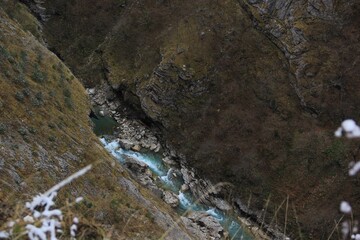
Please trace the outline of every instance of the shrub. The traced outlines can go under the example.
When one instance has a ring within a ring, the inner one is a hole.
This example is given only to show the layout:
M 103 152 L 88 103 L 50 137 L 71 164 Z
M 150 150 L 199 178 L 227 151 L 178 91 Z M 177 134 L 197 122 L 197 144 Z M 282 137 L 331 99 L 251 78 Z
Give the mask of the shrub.
M 3 59 L 8 59 L 12 56 L 11 55 L 4 47 L 0 46 L 0 57 L 5 58 Z
M 67 88 L 63 90 L 63 95 L 66 97 L 71 98 L 71 91 Z
M 6 59 L 10 62 L 8 63 L 11 63 L 13 65 L 17 63 L 15 59 L 16 58 L 14 58 L 11 56 Z
M 25 97 L 23 93 L 21 92 L 16 92 L 15 96 L 16 100 L 18 100 L 20 102 L 24 102 Z
M 61 73 L 60 76 L 60 84 L 63 84 L 65 82 L 66 78 L 64 74 L 65 73 Z
M 2 73 L 6 76 L 4 77 L 10 78 L 11 76 L 10 72 L 7 70 L 6 70 Z
M 31 94 L 31 90 L 28 88 L 24 88 L 22 91 L 23 95 L 27 97 L 29 97 Z
M 29 130 L 30 133 L 32 134 L 36 134 L 37 131 L 36 130 L 34 127 L 30 127 Z
M 44 102 L 44 97 L 42 92 L 37 92 L 35 95 L 36 99 L 42 102 Z
M 52 98 L 56 96 L 56 92 L 53 90 L 51 90 L 48 94 L 50 98 Z
M 26 86 L 28 85 L 28 81 L 26 80 L 25 76 L 21 71 L 18 76 L 13 80 L 16 84 Z
M 5 124 L 4 123 L 0 123 L 0 134 L 4 134 L 7 128 Z
M 67 108 L 72 109 L 74 108 L 73 102 L 71 98 L 67 97 L 66 96 L 64 100 L 65 102 L 65 106 L 66 104 Z
M 38 64 L 36 64 L 34 68 L 33 74 L 32 75 L 32 79 L 36 82 L 40 83 L 44 83 L 47 79 L 47 77 L 46 73 L 42 72 L 40 69 Z
M 42 92 L 38 92 L 34 95 L 36 96 L 32 99 L 32 104 L 37 107 L 38 107 L 44 104 L 44 97 Z
M 28 66 L 28 56 L 26 52 L 25 51 L 21 51 L 20 53 L 20 57 L 21 61 L 19 65 L 22 70 L 25 71 L 26 69 L 27 64 Z
M 42 52 L 39 52 L 37 56 L 37 62 L 40 63 L 42 62 L 43 58 Z
M 56 137 L 54 136 L 49 136 L 49 138 L 48 138 L 50 142 L 55 142 L 56 141 Z
M 56 128 L 56 125 L 54 123 L 50 123 L 48 124 L 49 128 L 54 129 Z
M 28 135 L 28 131 L 27 128 L 26 128 L 22 126 L 22 127 L 19 128 L 18 133 L 23 136 L 24 136 Z
M 42 102 L 41 102 L 36 98 L 32 98 L 32 101 L 31 102 L 33 106 L 38 107 L 42 106 Z

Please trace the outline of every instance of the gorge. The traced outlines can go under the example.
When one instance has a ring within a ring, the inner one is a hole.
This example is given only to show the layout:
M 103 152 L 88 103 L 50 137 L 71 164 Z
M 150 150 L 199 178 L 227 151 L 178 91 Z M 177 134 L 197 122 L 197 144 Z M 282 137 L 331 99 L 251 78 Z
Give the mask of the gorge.
M 183 223 L 177 225 L 178 214 L 175 209 L 164 202 L 156 184 L 162 180 L 152 175 L 166 176 L 167 170 L 154 169 L 148 178 L 138 180 L 131 167 L 140 168 L 143 174 L 149 166 L 130 160 L 122 165 L 102 148 L 118 138 L 119 147 L 138 160 L 136 153 L 150 151 L 160 154 L 158 161 L 166 166 L 177 165 L 183 179 L 177 185 L 176 194 L 186 178 L 181 165 L 193 173 L 199 183 L 191 191 L 197 200 L 211 184 L 227 183 L 207 200 L 205 212 L 216 206 L 215 202 L 226 200 L 231 208 L 254 226 L 263 228 L 264 232 L 271 230 L 292 239 L 341 239 L 339 203 L 345 199 L 351 200 L 355 219 L 360 206 L 358 199 L 360 193 L 358 177 L 348 178 L 348 164 L 359 159 L 358 142 L 334 138 L 334 131 L 345 118 L 359 119 L 359 93 L 360 5 L 359 1 L 311 0 L 227 0 L 221 1 L 205 0 L 191 1 L 169 0 L 74 0 L 70 1 L 0 0 L 0 75 L 1 79 L 0 108 L 3 114 L 0 120 L 0 208 L 0 226 L 12 216 L 17 200 L 45 189 L 87 163 L 99 162 L 88 179 L 70 186 L 60 198 L 64 201 L 75 193 L 83 193 L 88 201 L 77 210 L 88 220 L 89 237 L 98 238 L 101 231 L 112 234 L 112 239 L 159 239 L 172 225 L 176 225 L 166 239 L 203 238 L 190 233 Z M 93 131 L 89 114 L 94 119 L 97 134 L 111 135 L 100 141 Z M 107 118 L 105 127 L 111 126 L 106 133 L 98 124 L 99 118 Z M 127 229 L 127 221 L 139 221 L 139 226 Z

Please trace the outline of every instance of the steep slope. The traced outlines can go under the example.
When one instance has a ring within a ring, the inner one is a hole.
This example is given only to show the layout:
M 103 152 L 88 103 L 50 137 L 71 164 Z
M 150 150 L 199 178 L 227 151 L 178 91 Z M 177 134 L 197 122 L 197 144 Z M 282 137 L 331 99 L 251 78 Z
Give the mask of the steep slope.
M 80 219 L 79 239 L 102 239 L 106 237 L 113 239 L 157 239 L 174 224 L 175 227 L 168 238 L 190 239 L 187 233 L 175 224 L 174 219 L 175 213 L 159 199 L 153 196 L 150 192 L 134 182 L 129 175 L 103 148 L 92 130 L 88 116 L 90 109 L 88 98 L 82 85 L 67 67 L 29 32 L 23 30 L 24 24 L 35 23 L 31 28 L 40 24 L 28 13 L 24 5 L 13 5 L 15 9 L 2 1 L 0 6 L 0 107 L 1 111 L 0 124 L 0 218 L 1 228 L 5 226 L 7 221 L 23 218 L 22 211 L 25 202 L 37 194 L 44 192 L 53 185 L 84 166 L 92 163 L 93 169 L 83 177 L 72 183 L 59 192 L 57 204 L 65 207 L 68 200 L 72 202 L 76 197 L 83 196 L 85 200 L 71 209 L 71 216 L 67 216 L 64 223 L 67 230 L 72 221 L 67 218 L 75 215 Z M 69 233 L 64 233 L 62 239 L 69 239 Z M 11 19 L 4 10 L 11 13 Z M 29 18 L 34 22 L 29 22 Z
M 118 94 L 141 112 L 145 112 L 164 133 L 164 138 L 181 153 L 187 157 L 188 162 L 204 176 L 209 176 L 214 182 L 225 181 L 233 184 L 236 194 L 245 202 L 251 197 L 250 206 L 261 210 L 270 197 L 268 222 L 276 215 L 276 224 L 284 226 L 286 213 L 291 236 L 298 239 L 302 233 L 305 238 L 326 239 L 333 228 L 334 219 L 341 218 L 337 211 L 339 203 L 343 198 L 353 200 L 359 194 L 358 181 L 348 179 L 346 172 L 349 161 L 359 157 L 356 145 L 333 139 L 333 131 L 344 117 L 360 118 L 356 109 L 360 99 L 357 92 L 359 70 L 357 58 L 358 54 L 359 19 L 357 15 L 358 3 L 354 1 L 341 2 L 337 1 L 212 1 L 208 0 L 190 1 L 107 1 L 87 5 L 85 0 L 77 0 L 72 4 L 56 1 L 43 3 L 50 18 L 44 25 L 49 43 L 82 79 L 85 86 L 95 86 L 102 82 L 108 82 Z M 289 199 L 289 211 L 285 213 L 287 196 Z M 66 38 L 57 38 L 66 33 Z M 275 213 L 280 205 L 280 212 Z

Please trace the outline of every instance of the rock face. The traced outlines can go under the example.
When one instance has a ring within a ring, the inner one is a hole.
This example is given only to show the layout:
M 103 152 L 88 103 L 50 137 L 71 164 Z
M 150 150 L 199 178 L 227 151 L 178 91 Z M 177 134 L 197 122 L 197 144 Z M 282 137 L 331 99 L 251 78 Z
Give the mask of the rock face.
M 358 158 L 356 148 L 350 144 L 333 139 L 333 132 L 343 117 L 359 119 L 360 114 L 355 108 L 360 104 L 359 87 L 360 83 L 359 50 L 359 2 L 354 0 L 344 1 L 319 0 L 233 1 L 157 1 L 153 3 L 142 1 L 126 1 L 125 5 L 109 0 L 90 5 L 84 0 L 76 0 L 74 5 L 61 1 L 46 1 L 45 6 L 51 16 L 44 27 L 49 43 L 70 65 L 89 88 L 105 82 L 117 93 L 116 97 L 124 100 L 140 113 L 150 118 L 153 124 L 159 127 L 168 143 L 185 156 L 190 164 L 203 176 L 209 177 L 214 182 L 229 182 L 235 187 L 234 192 L 246 203 L 251 195 L 250 208 L 262 210 L 271 194 L 268 210 L 269 222 L 275 211 L 287 197 L 293 209 L 290 213 L 288 230 L 298 239 L 299 225 L 304 238 L 318 239 L 332 232 L 334 219 L 340 218 L 337 212 L 339 202 L 359 193 L 355 182 L 350 182 L 345 174 L 349 158 Z M 285 210 L 281 208 L 278 217 L 285 220 Z M 154 148 L 150 142 L 140 146 Z M 86 41 L 91 35 L 92 41 Z M 356 202 L 354 208 L 360 208 Z M 139 134 L 134 134 L 135 141 Z
M 49 16 L 46 14 L 46 10 L 43 5 L 45 1 L 43 0 L 21 0 L 22 3 L 26 4 L 39 20 L 43 21 L 43 22 L 47 20 Z
M 208 239 L 217 240 L 224 239 L 225 237 L 224 230 L 217 220 L 212 216 L 208 214 L 205 212 L 191 212 L 188 216 L 184 217 L 180 217 L 188 229 L 199 239 Z

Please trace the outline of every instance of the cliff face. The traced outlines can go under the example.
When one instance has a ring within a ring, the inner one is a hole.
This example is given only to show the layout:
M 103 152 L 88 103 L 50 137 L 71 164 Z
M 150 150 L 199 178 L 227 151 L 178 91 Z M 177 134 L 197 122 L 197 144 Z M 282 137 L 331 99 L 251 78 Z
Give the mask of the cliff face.
M 24 5 L 17 3 L 0 1 L 0 107 L 1 111 L 0 122 L 0 228 L 4 230 L 8 221 L 26 217 L 22 213 L 25 204 L 31 197 L 44 192 L 61 180 L 85 166 L 92 164 L 93 170 L 60 191 L 57 202 L 58 206 L 68 206 L 67 201 L 73 202 L 79 196 L 84 197 L 84 201 L 72 209 L 71 215 L 65 217 L 63 225 L 66 230 L 72 223 L 72 219 L 75 215 L 80 220 L 78 232 L 80 239 L 147 239 L 158 238 L 174 224 L 174 230 L 170 232 L 169 238 L 189 239 L 189 235 L 173 221 L 175 213 L 163 202 L 141 186 L 135 183 L 126 171 L 104 150 L 97 137 L 93 133 L 89 118 L 90 107 L 89 100 L 82 85 L 62 61 L 44 46 L 39 22 L 33 17 Z M 69 233 L 64 233 L 62 239 L 70 239 Z M 17 228 L 13 234 L 23 234 Z
M 282 202 L 289 196 L 288 226 L 293 237 L 299 237 L 299 228 L 305 238 L 326 239 L 332 228 L 334 219 L 339 217 L 337 211 L 339 202 L 344 199 L 351 199 L 360 192 L 355 188 L 358 182 L 347 179 L 346 172 L 349 161 L 357 158 L 356 146 L 333 139 L 333 131 L 344 117 L 360 118 L 356 108 L 359 101 L 358 92 L 359 18 L 356 14 L 360 6 L 354 1 L 281 1 L 212 1 L 208 0 L 192 1 L 93 1 L 75 0 L 71 4 L 60 1 L 49 1 L 44 4 L 50 19 L 44 23 L 44 29 L 49 45 L 64 59 L 87 86 L 94 86 L 105 80 L 127 101 L 139 110 L 143 112 L 161 127 L 165 137 L 200 173 L 214 181 L 226 181 L 232 183 L 237 194 L 246 202 L 251 195 L 250 207 L 261 209 L 265 206 L 266 199 L 270 198 L 269 222 L 278 206 L 283 206 L 277 216 L 279 225 L 284 223 L 285 206 Z

